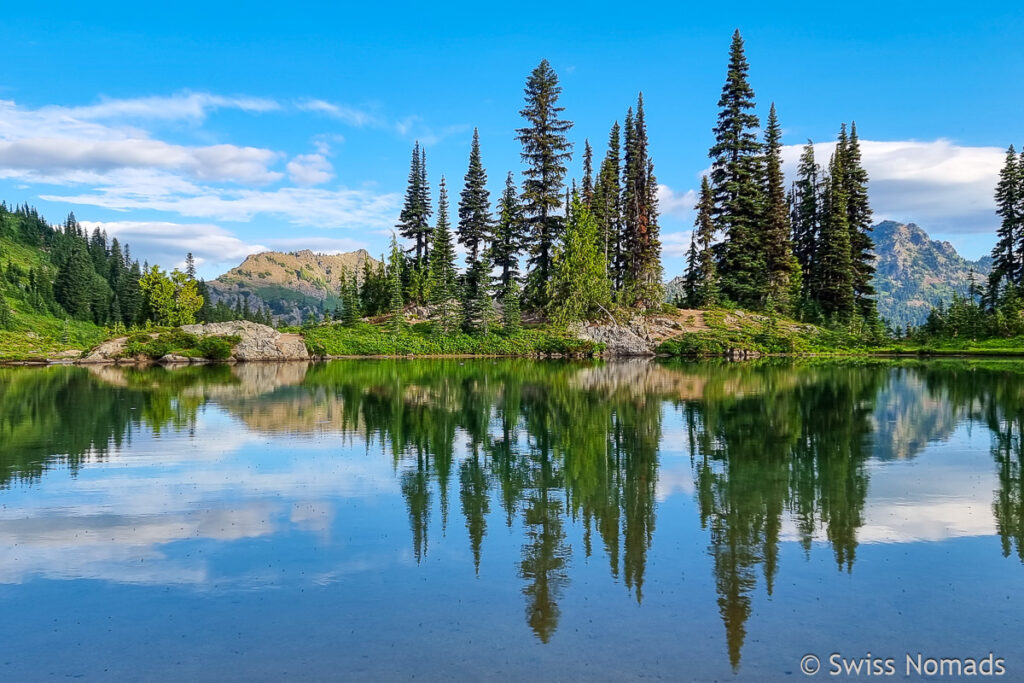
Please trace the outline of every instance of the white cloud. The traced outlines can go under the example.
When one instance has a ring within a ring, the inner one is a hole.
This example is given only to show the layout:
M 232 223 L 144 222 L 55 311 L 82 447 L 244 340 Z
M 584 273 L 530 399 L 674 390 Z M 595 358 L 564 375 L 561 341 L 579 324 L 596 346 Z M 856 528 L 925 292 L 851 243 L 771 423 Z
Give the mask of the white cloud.
M 198 266 L 234 266 L 248 255 L 269 250 L 265 246 L 258 244 L 248 244 L 220 226 L 209 224 L 186 224 L 156 221 L 79 221 L 90 232 L 97 228 L 107 233 L 110 238 L 116 237 L 120 242 L 129 244 L 135 256 L 169 267 L 181 267 L 186 253 L 192 252 Z
M 117 210 L 154 210 L 172 212 L 184 216 L 230 221 L 248 221 L 258 215 L 283 217 L 292 224 L 324 228 L 387 228 L 394 222 L 400 203 L 400 194 L 382 194 L 344 188 L 330 189 L 287 187 L 269 191 L 207 187 L 197 188 L 195 195 L 171 194 L 143 195 L 124 191 L 118 187 L 104 187 L 95 192 L 77 195 L 41 195 L 44 200 L 88 205 Z
M 997 224 L 994 208 L 993 194 L 1005 152 L 1000 148 L 963 146 L 944 139 L 929 142 L 911 141 L 861 141 L 863 164 L 868 173 L 870 197 L 876 220 L 889 219 L 917 223 L 930 232 L 957 233 L 993 232 Z M 802 145 L 791 145 L 784 148 L 785 171 L 790 179 L 794 177 Z M 826 165 L 834 149 L 834 143 L 819 143 L 814 146 L 818 163 Z
M 333 179 L 333 166 L 323 153 L 307 154 L 297 156 L 287 164 L 287 171 L 292 182 L 301 186 L 308 186 L 321 184 Z
M 660 183 L 657 188 L 657 198 L 660 212 L 664 214 L 684 216 L 689 216 L 696 204 L 697 200 L 697 192 L 693 189 L 686 190 L 685 192 L 678 193 L 668 186 Z
M 126 99 L 103 98 L 98 104 L 73 107 L 46 107 L 41 111 L 74 118 L 89 120 L 121 118 L 177 120 L 184 119 L 202 120 L 213 109 L 234 109 L 254 113 L 273 111 L 282 108 L 275 100 L 246 96 L 228 97 L 204 93 L 181 92 L 170 96 L 154 96 Z
M 692 231 L 681 231 L 677 232 L 665 233 L 661 235 L 662 247 L 662 251 L 665 256 L 684 258 L 690 246 Z
M 318 99 L 309 99 L 298 102 L 297 106 L 299 110 L 323 114 L 357 127 L 372 125 L 382 125 L 381 121 L 375 116 L 365 111 L 344 105 L 337 104 Z

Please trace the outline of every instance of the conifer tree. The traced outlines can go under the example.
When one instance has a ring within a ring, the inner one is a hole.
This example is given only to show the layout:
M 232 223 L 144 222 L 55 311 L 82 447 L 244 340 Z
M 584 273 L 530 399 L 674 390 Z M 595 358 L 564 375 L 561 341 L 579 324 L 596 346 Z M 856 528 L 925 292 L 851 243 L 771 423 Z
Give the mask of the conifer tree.
M 848 217 L 843 168 L 844 155 L 842 148 L 837 148 L 830 165 L 829 182 L 825 200 L 825 210 L 816 257 L 817 267 L 817 301 L 823 313 L 830 319 L 842 322 L 849 321 L 855 306 Z
M 627 141 L 623 188 L 623 237 L 626 254 L 623 283 L 624 301 L 627 305 L 649 308 L 659 305 L 663 299 L 661 253 L 657 209 L 657 183 L 653 173 L 653 163 L 649 157 L 647 133 L 642 92 L 638 97 L 635 119 L 627 116 Z
M 1001 170 L 995 194 L 996 211 L 1001 220 L 997 233 L 997 242 L 992 252 L 993 264 L 989 280 L 989 307 L 994 308 L 1001 295 L 1007 288 L 1020 286 L 1024 272 L 1022 241 L 1024 241 L 1024 179 L 1024 155 L 1018 156 L 1012 144 L 1007 151 L 1003 168 Z
M 715 141 L 709 152 L 712 163 L 711 179 L 715 197 L 714 223 L 725 235 L 718 267 L 723 294 L 734 302 L 755 309 L 762 304 L 766 274 L 762 241 L 758 229 L 761 222 L 761 161 L 762 148 L 755 135 L 760 121 L 754 112 L 754 92 L 747 80 L 749 67 L 744 52 L 743 41 L 738 30 L 733 34 L 727 77 L 719 102 L 720 111 L 714 131 Z
M 803 283 L 803 295 L 805 299 L 813 298 L 816 294 L 817 273 L 814 259 L 819 238 L 821 219 L 821 170 L 815 159 L 814 145 L 809 139 L 804 148 L 798 164 L 797 175 L 789 199 L 791 218 L 793 251 L 801 270 Z
M 585 139 L 583 159 L 582 201 L 585 206 L 592 208 L 594 190 L 593 169 L 593 152 L 590 144 L 589 139 Z
M 511 285 L 519 276 L 519 255 L 522 248 L 522 213 L 512 173 L 507 174 L 505 188 L 498 205 L 498 221 L 494 238 L 490 250 L 493 266 L 501 271 L 498 277 L 499 294 L 503 295 L 507 293 Z
M 562 200 L 561 196 L 567 161 L 571 158 L 571 145 L 566 138 L 573 122 L 559 118 L 564 109 L 557 104 L 561 89 L 554 71 L 545 58 L 533 71 L 527 81 L 525 89 L 525 106 L 520 113 L 529 125 L 517 130 L 518 138 L 522 146 L 521 156 L 526 165 L 521 199 L 527 224 L 530 229 L 530 261 L 531 270 L 527 285 L 527 299 L 535 305 L 544 305 L 546 301 L 546 287 L 551 275 L 553 249 L 563 230 L 563 218 L 557 214 Z
M 621 170 L 620 147 L 621 129 L 616 121 L 609 134 L 608 148 L 595 184 L 594 197 L 592 204 L 592 211 L 597 227 L 599 245 L 603 253 L 613 288 L 617 289 L 621 282 L 618 271 L 614 265 L 622 261 L 621 222 L 622 207 L 620 175 Z
M 874 244 L 871 237 L 872 225 L 872 215 L 868 194 L 868 175 L 863 167 L 859 140 L 855 123 L 851 123 L 849 139 L 845 140 L 843 165 L 844 173 L 844 180 L 850 236 L 854 294 L 858 313 L 866 320 L 871 321 L 877 317 L 874 298 L 875 291 L 872 282 L 875 270 L 874 263 Z
M 687 301 L 690 306 L 696 308 L 707 308 L 719 304 L 718 279 L 713 248 L 715 229 L 713 222 L 714 201 L 713 192 L 707 177 L 703 176 L 702 181 L 691 247 L 692 254 L 687 273 Z
M 196 267 L 194 258 L 193 253 L 189 252 L 186 254 L 185 265 L 185 273 L 189 278 L 195 279 L 196 275 Z
M 489 281 L 490 263 L 485 253 L 470 265 L 466 274 L 466 285 L 463 290 L 464 294 L 463 311 L 463 325 L 465 330 L 472 334 L 480 334 L 484 335 L 489 332 L 494 320 L 494 311 L 493 304 L 488 286 Z
M 502 317 L 504 332 L 510 336 L 517 334 L 521 329 L 522 322 L 521 317 L 520 290 L 518 283 L 512 279 L 502 298 L 503 308 L 502 313 Z
M 403 291 L 401 274 L 403 269 L 404 256 L 398 244 L 397 237 L 392 234 L 387 274 L 388 292 L 388 308 L 389 314 L 388 327 L 391 332 L 396 334 L 403 330 L 407 324 L 404 313 Z
M 600 314 L 611 303 L 611 289 L 602 255 L 598 248 L 596 224 L 589 210 L 584 207 L 577 196 L 573 198 L 571 216 L 562 245 L 556 253 L 553 277 L 550 284 L 549 309 L 552 320 L 561 325 L 588 319 Z
M 467 264 L 471 266 L 479 257 L 481 249 L 486 248 L 486 244 L 491 236 L 492 226 L 489 193 L 486 187 L 487 176 L 481 161 L 478 130 L 474 129 L 468 168 L 466 175 L 464 188 L 461 193 L 458 212 L 459 216 L 458 235 L 460 243 L 464 245 L 467 251 Z
M 765 204 L 763 216 L 762 238 L 767 272 L 767 294 L 776 310 L 788 314 L 793 311 L 793 306 L 800 291 L 800 271 L 790 238 L 791 229 L 790 218 L 786 200 L 781 156 L 782 152 L 781 131 L 774 103 L 772 103 L 765 131 L 765 183 L 764 194 Z
M 83 320 L 91 319 L 92 307 L 92 299 L 90 287 L 94 273 L 92 263 L 84 242 L 76 240 L 67 257 L 60 267 L 55 281 L 54 292 L 57 301 L 72 318 Z M 68 219 L 73 220 L 73 213 Z
M 420 265 L 426 257 L 431 230 L 429 224 L 431 212 L 429 201 L 429 189 L 427 185 L 425 152 L 417 141 L 414 146 L 411 159 L 407 190 L 403 207 L 397 226 L 402 237 L 412 242 L 413 264 Z
M 458 304 L 457 277 L 455 265 L 455 255 L 448 215 L 449 207 L 445 179 L 441 178 L 437 222 L 432 236 L 428 284 L 429 300 L 433 307 L 432 315 L 434 322 L 434 331 L 443 334 L 450 334 L 456 331 L 460 325 Z

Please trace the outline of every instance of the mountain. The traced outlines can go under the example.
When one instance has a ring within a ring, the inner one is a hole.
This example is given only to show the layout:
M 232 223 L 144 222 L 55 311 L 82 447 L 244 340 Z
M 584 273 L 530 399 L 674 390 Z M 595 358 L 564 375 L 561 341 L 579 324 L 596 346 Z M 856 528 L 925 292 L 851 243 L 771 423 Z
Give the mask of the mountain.
M 960 256 L 951 243 L 931 239 L 925 231 L 913 223 L 903 224 L 892 221 L 885 221 L 873 227 L 873 236 L 877 257 L 874 283 L 877 293 L 878 308 L 882 317 L 898 327 L 924 322 L 932 306 L 941 302 L 948 303 L 955 292 L 966 293 L 969 289 L 972 270 L 979 285 L 985 282 L 992 266 L 990 255 L 973 262 Z
M 236 302 L 247 300 L 250 309 L 268 307 L 278 320 L 299 324 L 309 312 L 321 313 L 325 310 L 332 310 L 337 306 L 342 273 L 355 273 L 360 279 L 366 261 L 375 268 L 378 262 L 365 250 L 336 254 L 321 254 L 306 250 L 294 252 L 264 252 L 248 256 L 242 263 L 207 284 L 213 304 L 222 301 L 233 307 Z
M 872 236 L 875 242 L 876 272 L 874 283 L 877 292 L 878 308 L 882 317 L 901 329 L 907 324 L 917 325 L 924 322 L 932 306 L 941 302 L 948 303 L 955 292 L 967 293 L 973 269 L 978 285 L 985 283 L 992 266 L 992 257 L 986 256 L 976 261 L 967 260 L 958 254 L 951 243 L 931 239 L 925 231 L 914 223 L 904 224 L 893 221 L 885 221 L 874 226 Z M 683 294 L 683 276 L 677 276 L 665 284 L 666 300 L 671 301 Z

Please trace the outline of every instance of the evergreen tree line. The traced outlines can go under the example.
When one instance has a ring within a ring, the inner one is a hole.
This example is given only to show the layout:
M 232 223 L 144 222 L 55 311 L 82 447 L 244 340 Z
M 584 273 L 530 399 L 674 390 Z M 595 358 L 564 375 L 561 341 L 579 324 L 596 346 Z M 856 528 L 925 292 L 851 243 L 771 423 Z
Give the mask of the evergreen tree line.
M 451 215 L 446 178 L 441 177 L 435 217 L 428 178 L 426 152 L 418 143 L 413 148 L 404 203 L 396 229 L 409 246 L 404 250 L 393 240 L 386 267 L 387 309 L 396 329 L 403 325 L 405 306 L 427 306 L 438 331 L 446 334 L 459 329 L 473 333 L 486 333 L 497 321 L 495 301 L 500 301 L 506 329 L 518 330 L 520 310 L 539 312 L 565 323 L 598 315 L 614 304 L 642 308 L 659 307 L 663 297 L 655 175 L 650 157 L 642 94 L 626 114 L 624 131 L 616 121 L 612 128 L 606 155 L 596 175 L 593 169 L 593 149 L 585 142 L 581 187 L 565 184 L 573 148 L 567 137 L 574 123 L 564 118 L 558 102 L 561 90 L 556 73 L 545 59 L 531 72 L 525 86 L 524 126 L 517 130 L 524 167 L 521 187 L 509 171 L 497 206 L 492 208 L 478 130 L 474 130 L 468 163 L 455 214 Z M 342 300 L 363 303 L 362 315 L 372 315 L 380 309 L 368 310 L 361 289 L 377 286 L 367 273 Z M 465 269 L 456 265 L 456 243 L 465 249 Z
M 941 304 L 932 309 L 927 320 L 920 328 L 906 330 L 907 337 L 921 341 L 932 339 L 976 339 L 990 337 L 1014 337 L 1024 335 L 1024 231 L 1024 153 L 1017 153 L 1012 144 L 1008 149 L 995 190 L 996 212 L 1000 219 L 1000 226 L 997 232 L 997 242 L 992 251 L 993 265 L 987 283 L 978 283 L 972 275 L 968 291 L 963 294 L 956 294 L 948 306 Z
M 0 328 L 13 327 L 14 317 L 5 299 L 19 301 L 21 310 L 29 313 L 85 321 L 100 325 L 125 328 L 151 323 L 173 325 L 241 319 L 272 324 L 270 312 L 263 309 L 249 311 L 247 303 L 237 303 L 233 309 L 223 302 L 212 305 L 206 284 L 196 278 L 195 263 L 191 253 L 186 256 L 185 272 L 175 269 L 169 272 L 132 258 L 129 246 L 95 228 L 90 234 L 71 212 L 62 225 L 52 227 L 34 208 L 24 205 L 11 209 L 0 203 L 0 237 L 40 251 L 48 257 L 48 262 L 25 269 L 0 250 Z
M 816 163 L 813 143 L 808 141 L 801 157 L 796 179 L 787 193 L 782 168 L 781 125 L 773 102 L 761 138 L 758 134 L 760 126 L 742 38 L 738 31 L 733 35 L 727 76 L 718 105 L 720 109 L 709 156 L 712 161 L 710 177 L 703 177 L 684 281 L 684 298 L 676 303 L 697 309 L 725 305 L 763 311 L 776 311 L 810 321 L 842 324 L 863 323 L 876 330 L 880 327 L 870 280 L 874 274 L 867 172 L 863 169 L 856 125 L 842 125 L 827 170 Z

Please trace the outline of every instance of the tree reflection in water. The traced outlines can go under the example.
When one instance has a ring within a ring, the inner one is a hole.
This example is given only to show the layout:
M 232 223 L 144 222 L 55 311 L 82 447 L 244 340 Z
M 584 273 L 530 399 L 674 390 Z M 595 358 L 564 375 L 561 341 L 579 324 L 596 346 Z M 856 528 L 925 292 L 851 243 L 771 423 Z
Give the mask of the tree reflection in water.
M 524 361 L 366 361 L 328 363 L 135 369 L 59 367 L 33 371 L 0 367 L 0 486 L 37 481 L 51 467 L 64 465 L 74 470 L 107 457 L 143 426 L 153 431 L 194 429 L 197 414 L 211 400 L 255 431 L 274 433 L 323 433 L 381 448 L 393 461 L 407 509 L 414 558 L 421 563 L 429 553 L 430 530 L 446 532 L 450 515 L 461 515 L 476 574 L 480 573 L 489 525 L 522 526 L 522 549 L 516 572 L 523 583 L 526 620 L 538 640 L 548 642 L 559 626 L 561 600 L 570 582 L 573 556 L 566 529 L 579 525 L 585 558 L 604 552 L 611 573 L 642 604 L 648 555 L 655 533 L 659 463 L 664 419 L 680 421 L 689 451 L 700 523 L 706 532 L 730 663 L 738 668 L 758 583 L 771 596 L 779 573 L 783 528 L 792 528 L 807 555 L 815 541 L 827 541 L 839 571 L 853 572 L 869 484 L 868 459 L 911 458 L 930 440 L 947 437 L 959 421 L 970 420 L 990 429 L 998 482 L 993 509 L 1004 553 L 1024 559 L 1024 480 L 1021 469 L 1021 431 L 1024 421 L 1023 365 L 1018 363 L 885 361 L 720 363 L 571 363 Z M 436 503 L 441 519 L 431 518 Z

